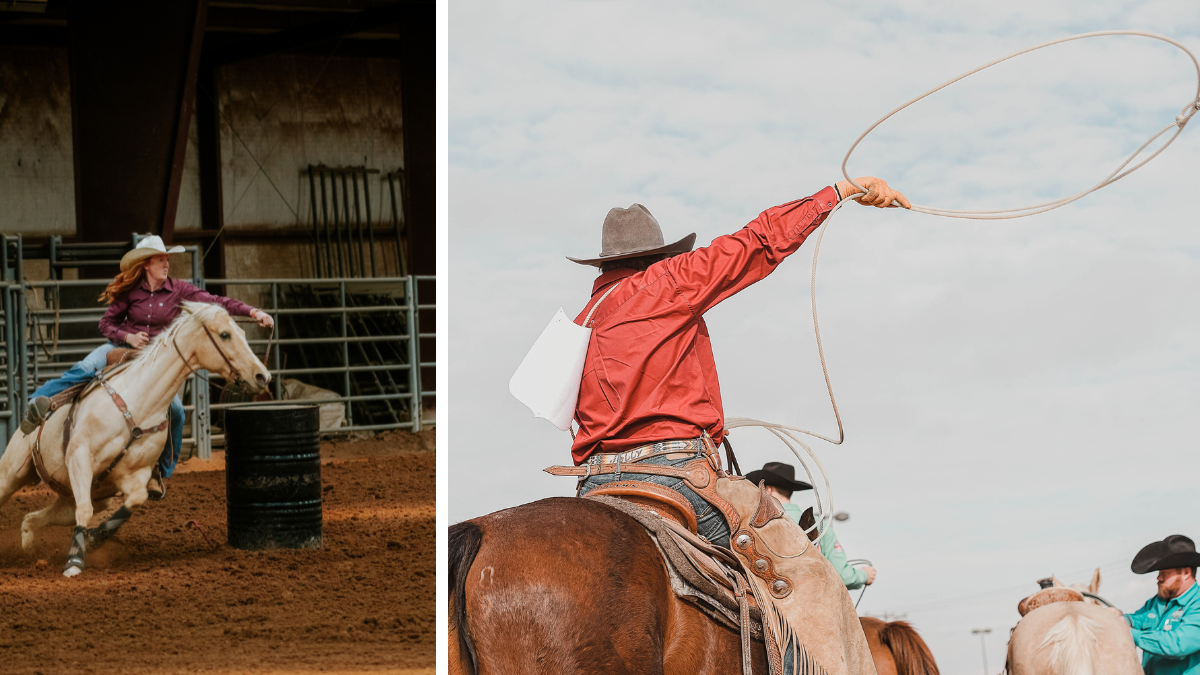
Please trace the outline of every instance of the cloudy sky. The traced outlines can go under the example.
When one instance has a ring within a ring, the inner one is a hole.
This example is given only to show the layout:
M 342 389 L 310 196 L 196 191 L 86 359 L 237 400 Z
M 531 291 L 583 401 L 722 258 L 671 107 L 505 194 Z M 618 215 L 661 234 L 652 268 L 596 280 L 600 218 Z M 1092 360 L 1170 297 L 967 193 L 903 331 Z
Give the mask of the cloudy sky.
M 925 636 L 946 673 L 980 673 L 980 645 L 969 629 L 989 627 L 989 671 L 998 673 L 1018 602 L 1047 574 L 1078 583 L 1103 566 L 1102 594 L 1131 611 L 1153 593 L 1153 579 L 1130 574 L 1128 563 L 1141 546 L 1177 531 L 1198 538 L 1196 405 L 1200 403 L 1200 238 L 1195 197 L 1200 128 L 1188 128 L 1168 151 L 1136 174 L 1061 210 L 1019 220 L 983 222 L 847 206 L 829 221 L 818 278 L 820 313 L 827 358 L 848 434 L 844 446 L 816 445 L 833 485 L 835 509 L 852 515 L 836 529 L 851 556 L 871 559 L 881 571 L 859 611 L 906 615 Z M 449 517 L 455 522 L 539 498 L 573 494 L 574 481 L 541 473 L 547 465 L 569 462 L 570 437 L 534 416 L 508 393 L 507 380 L 557 308 L 576 314 L 588 298 L 595 271 L 564 259 L 598 253 L 601 221 L 610 207 L 642 203 L 655 214 L 670 241 L 695 230 L 700 245 L 743 226 L 769 206 L 811 194 L 839 179 L 841 160 L 856 136 L 893 107 L 956 74 L 1022 47 L 1087 30 L 1136 29 L 1163 33 L 1200 52 L 1200 14 L 1191 0 L 1119 2 L 820 2 L 697 3 L 456 1 L 450 6 L 450 290 Z M 1101 179 L 1195 95 L 1198 76 L 1183 51 L 1142 37 L 1089 39 L 1043 50 L 972 77 L 899 114 L 867 138 L 850 160 L 850 174 L 882 176 L 920 205 L 980 209 L 1027 205 L 1075 192 Z M 707 314 L 727 412 L 836 433 L 820 372 L 807 300 L 813 238 L 776 273 Z M 786 448 L 763 431 L 739 430 L 732 437 L 743 468 L 785 458 Z

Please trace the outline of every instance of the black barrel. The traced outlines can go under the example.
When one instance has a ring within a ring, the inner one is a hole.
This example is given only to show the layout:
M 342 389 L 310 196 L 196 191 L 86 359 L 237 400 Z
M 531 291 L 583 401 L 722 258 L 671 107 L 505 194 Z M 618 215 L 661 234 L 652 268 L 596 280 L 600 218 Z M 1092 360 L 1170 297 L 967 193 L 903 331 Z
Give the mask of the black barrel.
M 232 407 L 225 411 L 228 535 L 230 546 L 240 549 L 257 550 L 281 548 L 319 548 L 322 544 L 322 492 L 319 444 L 319 405 L 276 404 Z

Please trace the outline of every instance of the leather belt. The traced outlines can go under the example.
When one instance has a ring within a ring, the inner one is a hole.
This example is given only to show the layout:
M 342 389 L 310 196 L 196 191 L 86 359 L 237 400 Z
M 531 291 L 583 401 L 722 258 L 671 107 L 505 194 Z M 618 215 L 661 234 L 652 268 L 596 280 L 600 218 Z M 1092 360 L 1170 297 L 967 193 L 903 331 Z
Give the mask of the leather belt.
M 702 438 L 662 441 L 638 447 L 631 450 L 618 453 L 597 453 L 588 457 L 587 464 L 612 464 L 634 462 L 660 455 L 687 452 L 694 454 L 705 452 L 705 446 Z
M 659 475 L 684 479 L 691 485 L 698 487 L 706 487 L 710 482 L 711 472 L 706 468 L 704 460 L 700 460 L 696 466 L 689 463 L 688 468 L 680 468 L 655 464 L 638 464 L 634 467 L 627 467 L 622 471 L 620 464 L 586 464 L 579 466 L 554 466 L 544 469 L 545 472 L 558 476 L 575 476 L 585 478 L 592 476 L 620 473 L 629 473 Z
M 724 476 L 719 457 L 716 453 L 716 447 L 706 435 L 699 438 L 657 442 L 620 453 L 599 454 L 589 457 L 588 462 L 579 466 L 550 466 L 543 471 L 558 476 L 576 476 L 584 479 L 593 476 L 622 473 L 630 473 L 669 476 L 686 480 L 690 484 L 697 487 L 705 487 L 710 484 L 712 475 Z M 681 467 L 645 463 L 641 461 L 654 456 L 682 452 L 693 452 L 703 458 L 699 463 L 691 462 Z M 622 468 L 622 464 L 635 462 L 637 466 Z

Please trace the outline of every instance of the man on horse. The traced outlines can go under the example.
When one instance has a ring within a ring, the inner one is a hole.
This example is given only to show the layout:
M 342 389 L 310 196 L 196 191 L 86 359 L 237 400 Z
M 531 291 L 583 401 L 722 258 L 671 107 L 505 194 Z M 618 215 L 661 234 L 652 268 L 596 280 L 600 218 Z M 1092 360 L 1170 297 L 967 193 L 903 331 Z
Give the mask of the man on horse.
M 578 495 L 599 494 L 622 483 L 691 509 L 696 532 L 712 544 L 732 549 L 746 567 L 752 590 L 780 643 L 770 647 L 774 672 L 799 670 L 824 659 L 824 669 L 870 672 L 870 656 L 864 639 L 820 639 L 821 644 L 802 645 L 797 630 L 825 612 L 836 612 L 838 623 L 862 634 L 845 590 L 829 564 L 813 552 L 799 527 L 785 517 L 777 501 L 752 482 L 725 474 L 716 451 L 725 436 L 724 417 L 717 373 L 704 314 L 725 299 L 767 276 L 823 222 L 840 200 L 863 191 L 846 180 L 813 195 L 768 209 L 738 232 L 715 238 L 710 245 L 693 251 L 694 233 L 668 245 L 654 216 L 641 204 L 610 210 L 603 224 L 601 254 L 571 261 L 600 268 L 589 301 L 575 322 L 592 329 L 574 419 L 579 428 L 572 447 L 573 467 L 550 467 L 550 474 L 579 476 Z M 867 189 L 859 203 L 882 208 L 910 205 L 907 199 L 878 178 L 862 177 L 856 182 Z
M 1136 612 L 1124 615 L 1130 625 L 1135 645 L 1143 650 L 1143 667 L 1147 675 L 1200 675 L 1200 590 L 1196 583 L 1196 572 L 1200 562 L 1200 555 L 1191 539 L 1182 535 L 1171 535 L 1162 540 L 1147 545 L 1136 555 L 1131 565 L 1132 571 L 1138 575 L 1158 570 L 1157 595 L 1149 600 Z
M 809 483 L 796 480 L 794 466 L 785 463 L 767 462 L 762 469 L 746 473 L 746 479 L 755 484 L 762 482 L 769 493 L 780 502 L 787 516 L 802 527 L 801 519 L 804 511 L 790 500 L 794 492 L 813 489 Z M 848 564 L 848 558 L 833 529 L 830 525 L 821 538 L 819 545 L 822 553 L 830 562 L 838 573 L 848 590 L 855 590 L 874 583 L 877 572 L 873 566 L 856 567 Z

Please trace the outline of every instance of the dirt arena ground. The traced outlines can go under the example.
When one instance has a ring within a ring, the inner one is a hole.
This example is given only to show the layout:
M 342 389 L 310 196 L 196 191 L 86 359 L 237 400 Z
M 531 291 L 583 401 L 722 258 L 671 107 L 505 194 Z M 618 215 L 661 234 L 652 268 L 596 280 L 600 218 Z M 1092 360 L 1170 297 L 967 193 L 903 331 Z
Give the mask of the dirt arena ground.
M 70 528 L 48 528 L 32 555 L 20 550 L 19 524 L 25 514 L 52 502 L 52 493 L 43 486 L 21 490 L 0 512 L 0 672 L 9 674 L 348 673 L 434 673 L 435 661 L 435 459 L 433 430 L 416 435 L 392 431 L 366 440 L 323 442 L 324 549 L 251 552 L 232 549 L 226 544 L 225 477 L 221 452 L 211 460 L 184 462 L 170 481 L 167 499 L 141 508 L 110 543 L 89 554 L 88 570 L 70 580 L 60 575 L 70 537 Z M 211 541 L 188 523 L 197 521 Z

